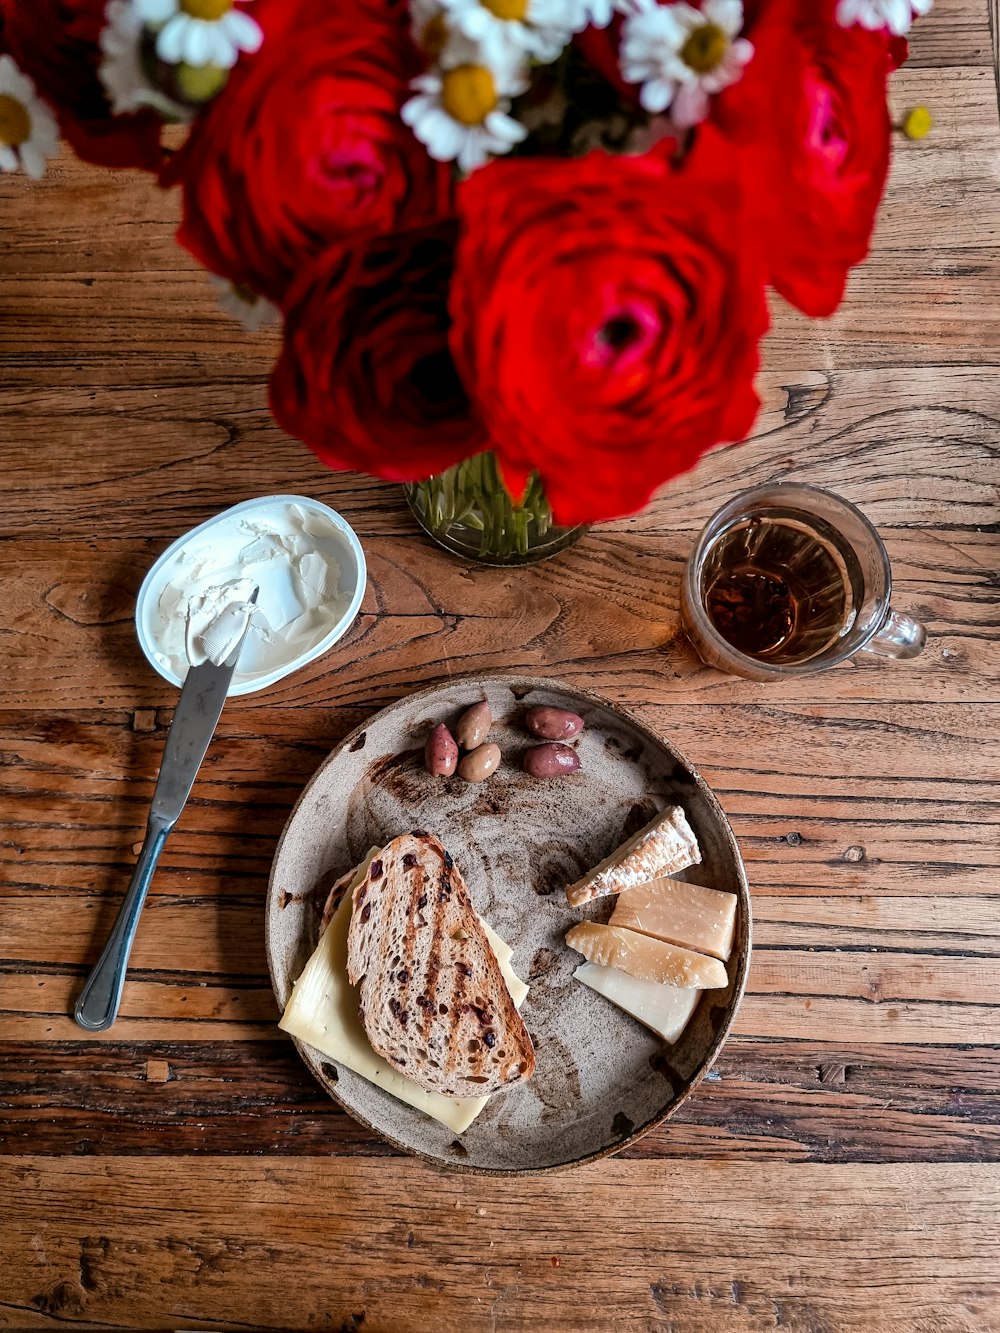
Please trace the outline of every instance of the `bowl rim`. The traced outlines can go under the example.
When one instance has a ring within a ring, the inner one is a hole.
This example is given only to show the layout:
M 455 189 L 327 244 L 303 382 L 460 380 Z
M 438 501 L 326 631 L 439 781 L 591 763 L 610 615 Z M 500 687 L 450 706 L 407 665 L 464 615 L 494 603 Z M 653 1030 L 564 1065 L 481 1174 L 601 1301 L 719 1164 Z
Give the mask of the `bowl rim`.
M 251 498 L 220 511 L 178 537 L 158 556 L 145 575 L 136 596 L 134 620 L 138 642 L 148 662 L 161 677 L 180 689 L 184 680 L 157 660 L 143 622 L 143 611 L 157 577 L 165 564 L 183 547 L 227 518 L 274 503 L 298 504 L 325 514 L 344 539 L 353 558 L 356 576 L 354 591 L 345 613 L 318 643 L 286 665 L 254 680 L 233 684 L 227 693 L 230 698 L 252 694 L 267 688 L 323 655 L 341 639 L 357 617 L 367 586 L 367 564 L 363 548 L 356 532 L 340 513 L 324 502 L 308 496 L 281 493 Z
M 607 1158 L 640 1140 L 673 1116 L 710 1071 L 728 1037 L 744 997 L 748 980 L 753 942 L 751 897 L 744 860 L 730 823 L 711 787 L 680 751 L 627 708 L 594 691 L 555 677 L 538 677 L 512 672 L 494 672 L 443 678 L 419 690 L 405 694 L 367 716 L 332 749 L 309 778 L 292 807 L 274 850 L 265 898 L 264 925 L 265 952 L 272 989 L 277 1003 L 275 950 L 271 932 L 272 905 L 276 898 L 276 870 L 287 836 L 303 802 L 324 771 L 371 726 L 374 717 L 428 698 L 447 688 L 468 686 L 472 689 L 493 683 L 511 688 L 569 693 L 620 715 L 654 744 L 663 747 L 690 775 L 701 796 L 706 799 L 731 852 L 736 873 L 739 911 L 745 915 L 745 949 L 739 956 L 728 1010 L 701 1062 L 682 1091 L 649 1120 L 618 1141 L 569 1161 L 529 1167 L 487 1167 L 458 1160 L 445 1160 L 401 1140 L 375 1126 L 340 1097 L 336 1084 L 321 1074 L 322 1063 L 337 1064 L 331 1057 L 307 1055 L 307 1043 L 291 1038 L 302 1061 L 321 1087 L 344 1111 L 382 1141 L 441 1170 L 489 1178 L 530 1177 L 571 1170 Z

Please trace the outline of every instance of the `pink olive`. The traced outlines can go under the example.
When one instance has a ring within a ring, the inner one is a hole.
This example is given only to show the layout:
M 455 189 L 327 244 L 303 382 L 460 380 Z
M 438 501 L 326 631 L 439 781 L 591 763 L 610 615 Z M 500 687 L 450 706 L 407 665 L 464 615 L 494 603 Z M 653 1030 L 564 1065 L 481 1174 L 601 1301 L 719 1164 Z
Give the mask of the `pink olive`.
M 470 751 L 481 745 L 487 737 L 493 718 L 489 704 L 485 701 L 471 706 L 461 716 L 455 729 L 455 736 L 462 749 Z
M 524 771 L 534 778 L 550 778 L 569 774 L 581 768 L 579 756 L 573 748 L 558 742 L 551 742 L 530 748 L 524 753 L 522 764 Z
M 464 756 L 458 766 L 458 775 L 468 782 L 475 783 L 483 781 L 498 768 L 501 758 L 500 746 L 494 744 L 479 745 Z
M 584 727 L 584 720 L 578 715 L 569 711 L 548 706 L 530 707 L 525 714 L 525 723 L 527 728 L 533 735 L 546 740 L 565 740 L 580 734 Z
M 427 772 L 435 776 L 450 776 L 455 773 L 458 763 L 459 754 L 458 747 L 448 728 L 440 722 L 431 731 L 424 746 L 424 761 Z

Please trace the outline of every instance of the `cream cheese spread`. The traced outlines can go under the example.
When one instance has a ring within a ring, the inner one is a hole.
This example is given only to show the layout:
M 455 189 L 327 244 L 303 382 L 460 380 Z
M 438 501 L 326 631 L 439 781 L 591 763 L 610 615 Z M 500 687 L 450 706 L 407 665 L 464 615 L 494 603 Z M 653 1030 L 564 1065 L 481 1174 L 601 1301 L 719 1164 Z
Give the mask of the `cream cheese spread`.
M 356 605 L 358 571 L 347 539 L 326 507 L 296 503 L 294 497 L 274 497 L 257 508 L 242 505 L 178 543 L 167 555 L 150 589 L 143 618 L 150 653 L 160 667 L 183 680 L 189 666 L 209 660 L 220 664 L 235 647 L 249 619 L 250 627 L 233 681 L 252 686 L 252 682 L 282 675 L 309 656 Z M 248 603 L 255 586 L 260 590 L 256 607 Z

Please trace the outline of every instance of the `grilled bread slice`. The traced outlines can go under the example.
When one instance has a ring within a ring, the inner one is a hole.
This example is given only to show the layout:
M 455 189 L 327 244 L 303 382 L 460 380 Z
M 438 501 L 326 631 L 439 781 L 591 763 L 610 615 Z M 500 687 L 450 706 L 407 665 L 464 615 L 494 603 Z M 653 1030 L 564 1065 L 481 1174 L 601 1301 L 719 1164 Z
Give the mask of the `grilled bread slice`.
M 535 1062 L 534 1049 L 459 871 L 438 839 L 422 830 L 392 839 L 370 863 L 362 879 L 355 881 L 347 960 L 349 981 L 360 988 L 360 1018 L 374 1051 L 426 1090 L 459 1097 L 487 1095 L 531 1076 Z
M 701 861 L 701 854 L 696 837 L 680 806 L 666 809 L 592 870 L 565 890 L 571 906 L 579 906 L 593 898 L 620 893 L 625 889 L 676 872 Z
M 319 939 L 323 936 L 345 895 L 352 887 L 361 874 L 366 871 L 372 859 L 379 854 L 380 848 L 373 846 L 363 861 L 340 876 L 334 883 L 328 895 L 323 910 L 319 930 Z

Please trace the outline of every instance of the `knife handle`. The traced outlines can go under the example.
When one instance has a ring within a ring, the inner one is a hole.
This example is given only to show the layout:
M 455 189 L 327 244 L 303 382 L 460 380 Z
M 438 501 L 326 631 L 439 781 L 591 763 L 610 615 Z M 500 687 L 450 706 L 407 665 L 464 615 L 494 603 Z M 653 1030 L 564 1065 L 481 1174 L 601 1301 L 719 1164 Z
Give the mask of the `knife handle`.
M 130 954 L 147 891 L 160 854 L 172 825 L 150 820 L 133 875 L 106 945 L 85 984 L 74 1009 L 74 1019 L 81 1027 L 94 1032 L 104 1031 L 112 1025 L 118 1013 Z

